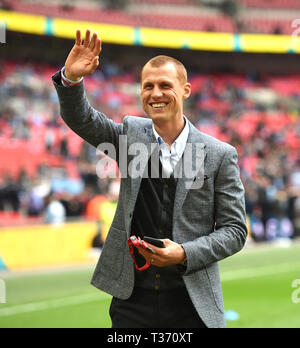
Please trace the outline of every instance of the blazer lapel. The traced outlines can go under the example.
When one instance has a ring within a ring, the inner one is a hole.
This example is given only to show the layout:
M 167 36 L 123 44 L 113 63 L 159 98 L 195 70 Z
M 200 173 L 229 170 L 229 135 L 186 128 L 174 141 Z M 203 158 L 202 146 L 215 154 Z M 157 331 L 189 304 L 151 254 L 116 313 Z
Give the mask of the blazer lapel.
M 130 207 L 130 211 L 133 212 L 137 199 L 141 184 L 144 172 L 147 176 L 148 175 L 148 171 L 145 172 L 148 163 L 151 156 L 154 151 L 158 149 L 158 145 L 152 129 L 152 122 L 149 122 L 149 126 L 145 127 L 142 132 L 136 136 L 135 142 L 130 146 L 136 146 L 133 144 L 137 144 L 138 148 L 140 146 L 144 147 L 144 151 L 140 154 L 138 154 L 144 159 L 138 162 L 140 166 L 138 171 L 142 175 L 132 177 L 129 169 L 128 175 L 131 180 L 131 199 L 129 203 Z
M 180 211 L 185 200 L 187 195 L 188 191 L 194 189 L 200 189 L 204 182 L 204 164 L 207 154 L 207 147 L 200 132 L 189 122 L 190 127 L 190 131 L 185 150 L 182 159 L 179 163 L 175 170 L 178 178 L 177 186 L 174 205 L 174 217 L 176 216 L 176 212 Z

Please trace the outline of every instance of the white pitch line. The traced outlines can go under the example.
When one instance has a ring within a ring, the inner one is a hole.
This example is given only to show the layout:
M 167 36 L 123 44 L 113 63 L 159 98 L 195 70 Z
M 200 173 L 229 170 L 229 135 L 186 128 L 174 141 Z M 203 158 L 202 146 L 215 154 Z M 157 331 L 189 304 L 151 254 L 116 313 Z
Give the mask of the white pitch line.
M 103 292 L 102 294 L 88 294 L 44 301 L 25 304 L 2 308 L 0 306 L 0 317 L 6 317 L 21 314 L 52 309 L 93 302 L 101 302 L 112 298 Z M 264 267 L 248 268 L 241 270 L 222 272 L 221 276 L 222 282 L 253 278 L 279 274 L 297 271 L 299 271 L 299 279 L 300 277 L 300 265 L 296 265 L 293 263 L 288 263 L 277 266 L 270 265 Z
M 101 296 L 98 294 L 87 294 L 83 295 L 75 296 L 64 298 L 56 299 L 40 302 L 36 302 L 25 304 L 8 307 L 2 309 L 0 308 L 0 317 L 5 317 L 14 315 L 27 313 L 46 310 L 53 309 L 75 305 L 79 305 L 84 303 L 97 302 L 101 302 L 106 300 L 110 298 L 110 295 Z
M 248 268 L 241 270 L 232 271 L 224 272 L 221 273 L 221 278 L 222 282 L 253 278 L 266 276 L 271 275 L 276 275 L 284 273 L 298 271 L 299 273 L 299 278 L 300 276 L 300 264 L 296 265 L 293 263 L 287 263 L 280 265 L 276 266 L 272 265 L 263 267 L 264 266 L 253 268 Z

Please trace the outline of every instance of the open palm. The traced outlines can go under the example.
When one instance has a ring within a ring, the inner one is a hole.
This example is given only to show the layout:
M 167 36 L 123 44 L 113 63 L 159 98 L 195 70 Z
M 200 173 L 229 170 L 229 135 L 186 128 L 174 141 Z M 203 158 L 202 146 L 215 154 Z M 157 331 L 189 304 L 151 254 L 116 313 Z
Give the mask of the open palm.
M 76 42 L 69 55 L 67 59 L 65 64 L 66 70 L 65 69 L 66 77 L 72 80 L 76 81 L 83 77 L 92 74 L 99 65 L 99 55 L 101 51 L 101 41 L 95 32 L 91 40 L 91 34 L 90 30 L 86 30 L 86 36 L 83 44 L 82 42 L 81 31 L 77 29 L 76 36 Z

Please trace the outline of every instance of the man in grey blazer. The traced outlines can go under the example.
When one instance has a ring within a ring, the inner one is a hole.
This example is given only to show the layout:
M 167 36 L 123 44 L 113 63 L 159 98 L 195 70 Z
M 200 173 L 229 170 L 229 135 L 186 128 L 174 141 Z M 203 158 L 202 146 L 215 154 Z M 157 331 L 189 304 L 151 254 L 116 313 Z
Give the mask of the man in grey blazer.
M 89 29 L 82 44 L 81 32 L 77 31 L 75 45 L 69 55 L 63 70 L 52 77 L 59 97 L 62 117 L 69 127 L 93 146 L 103 148 L 103 144 L 112 144 L 122 175 L 118 207 L 92 280 L 93 285 L 113 296 L 110 312 L 114 328 L 123 327 L 208 327 L 225 328 L 224 309 L 218 262 L 240 251 L 244 246 L 247 236 L 243 187 L 237 162 L 237 152 L 233 147 L 198 131 L 183 114 L 183 103 L 190 95 L 191 89 L 184 66 L 173 58 L 162 56 L 154 58 L 144 66 L 141 76 L 141 97 L 143 108 L 150 118 L 126 116 L 121 124 L 117 124 L 90 106 L 84 90 L 83 77 L 93 73 L 98 66 L 101 43 L 96 33 L 91 37 Z M 143 272 L 137 271 L 128 248 L 128 238 L 134 234 L 142 238 L 148 236 L 163 239 L 165 249 L 149 245 L 155 253 L 139 248 L 139 257 L 152 266 Z M 133 161 L 141 151 L 138 165 Z M 197 168 L 187 170 L 190 164 Z

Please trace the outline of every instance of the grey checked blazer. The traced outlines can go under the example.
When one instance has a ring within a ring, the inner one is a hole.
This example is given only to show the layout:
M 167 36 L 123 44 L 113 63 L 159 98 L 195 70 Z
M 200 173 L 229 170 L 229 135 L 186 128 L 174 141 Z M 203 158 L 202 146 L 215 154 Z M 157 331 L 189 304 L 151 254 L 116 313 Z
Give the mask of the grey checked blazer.
M 240 178 L 240 173 L 237 163 L 237 152 L 233 147 L 202 133 L 189 123 L 190 131 L 188 142 L 194 144 L 199 143 L 203 144 L 204 175 L 204 182 L 201 188 L 191 189 L 194 181 L 184 175 L 178 182 L 174 206 L 173 227 L 173 241 L 183 245 L 187 256 L 187 268 L 183 278 L 190 297 L 198 313 L 208 327 L 217 328 L 225 328 L 224 307 L 218 262 L 240 251 L 244 246 L 247 236 L 244 191 Z M 134 143 L 143 143 L 150 149 L 152 143 L 156 142 L 152 129 L 152 119 L 126 116 L 121 124 L 116 124 L 101 113 L 92 108 L 87 99 L 83 85 L 71 88 L 63 88 L 60 83 L 60 72 L 52 77 L 59 97 L 62 118 L 71 129 L 89 143 L 96 147 L 102 143 L 112 143 L 119 149 L 119 135 L 127 135 L 128 147 Z M 127 299 L 131 296 L 134 286 L 134 265 L 128 250 L 127 241 L 130 235 L 131 222 L 142 178 L 127 178 L 121 179 L 120 195 L 116 213 L 92 280 L 94 286 L 120 299 Z

